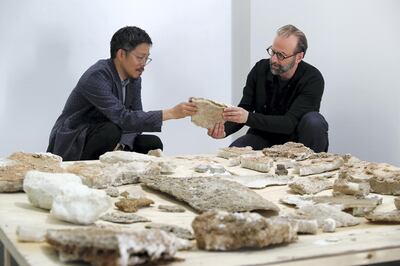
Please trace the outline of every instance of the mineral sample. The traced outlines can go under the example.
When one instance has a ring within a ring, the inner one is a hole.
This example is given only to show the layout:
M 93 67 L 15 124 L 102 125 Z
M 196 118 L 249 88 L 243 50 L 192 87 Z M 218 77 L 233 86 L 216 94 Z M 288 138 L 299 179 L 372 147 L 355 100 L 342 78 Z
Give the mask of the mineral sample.
M 269 172 L 270 170 L 273 165 L 273 159 L 269 158 L 265 156 L 247 156 L 241 158 L 241 167 L 261 172 Z
M 135 265 L 147 263 L 158 262 L 165 260 L 171 260 L 177 251 L 192 245 L 186 240 L 180 239 L 171 234 L 158 230 L 126 231 L 93 227 L 87 228 L 66 229 L 58 230 L 49 230 L 46 236 L 46 241 L 58 251 L 60 260 L 64 262 L 69 261 L 76 261 L 78 260 L 90 263 L 93 265 Z
M 388 212 L 382 212 L 374 211 L 376 212 L 371 212 L 365 215 L 365 218 L 369 220 L 371 222 L 379 222 L 396 223 L 400 223 L 400 211 L 396 209 L 397 210 L 395 210 Z
M 185 209 L 179 206 L 175 205 L 160 205 L 159 204 L 158 209 L 164 212 L 185 212 Z
M 198 216 L 193 220 L 192 225 L 195 235 L 197 244 L 200 249 L 211 250 L 234 250 L 242 248 L 262 248 L 273 244 L 290 243 L 297 240 L 297 234 L 290 222 L 276 219 L 267 219 L 256 213 L 231 213 L 223 211 L 217 211 L 213 210 L 202 214 Z
M 242 155 L 249 154 L 253 154 L 255 153 L 252 148 L 253 147 L 247 146 L 245 147 L 229 147 L 223 148 L 218 150 L 217 155 L 219 157 L 221 157 L 227 159 L 238 157 Z
M 150 220 L 144 217 L 132 213 L 114 212 L 110 212 L 112 213 L 107 213 L 101 216 L 100 219 L 106 221 L 107 221 L 115 223 L 128 224 L 140 222 L 150 222 Z
M 120 210 L 124 212 L 136 212 L 139 208 L 144 207 L 151 206 L 149 205 L 154 204 L 154 201 L 150 199 L 144 198 L 133 199 L 131 198 L 121 198 L 117 203 L 116 201 L 115 206 Z
M 194 177 L 190 178 L 157 176 L 152 177 L 146 176 L 139 179 L 145 186 L 170 194 L 178 199 L 186 202 L 195 209 L 201 212 L 209 210 L 216 209 L 231 211 L 269 210 L 279 212 L 279 207 L 265 199 L 258 194 L 246 187 L 236 182 L 226 180 L 216 177 Z
M 265 155 L 269 157 L 280 157 L 298 160 L 298 161 L 306 159 L 315 153 L 309 148 L 300 143 L 290 142 L 288 142 L 282 145 L 275 145 L 269 148 L 267 148 L 263 149 L 264 156 Z
M 180 238 L 189 240 L 193 240 L 195 238 L 194 237 L 191 231 L 187 229 L 174 225 L 164 224 L 156 223 L 146 224 L 145 228 L 150 229 L 158 229 L 166 232 L 171 233 Z
M 308 177 L 310 178 L 304 177 L 295 177 L 289 184 L 290 189 L 294 192 L 302 195 L 307 194 L 315 194 L 321 191 L 326 190 L 332 188 L 333 184 L 333 181 L 325 178 L 315 177 Z
M 227 105 L 215 102 L 208 99 L 191 97 L 191 102 L 195 103 L 197 107 L 197 113 L 191 116 L 191 121 L 196 125 L 200 127 L 207 128 L 213 128 L 216 123 L 223 123 L 224 121 L 222 113 L 223 113 L 224 108 L 228 107 Z
M 4 159 L 0 159 L 0 192 L 17 192 L 23 190 L 23 180 L 27 172 L 31 170 L 35 170 L 43 172 L 60 173 L 64 172 L 64 170 L 61 166 L 62 158 L 56 155 L 49 153 L 29 153 L 17 152 Z

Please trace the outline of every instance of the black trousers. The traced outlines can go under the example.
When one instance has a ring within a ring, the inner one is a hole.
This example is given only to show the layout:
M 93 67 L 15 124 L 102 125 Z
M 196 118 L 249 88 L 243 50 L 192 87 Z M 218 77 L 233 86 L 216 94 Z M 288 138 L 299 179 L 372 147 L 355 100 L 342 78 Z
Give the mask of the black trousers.
M 283 135 L 278 138 L 269 138 L 264 136 L 260 134 L 252 134 L 251 131 L 239 138 L 234 141 L 230 146 L 239 147 L 251 146 L 254 150 L 260 150 L 264 148 L 270 147 L 277 144 L 282 144 L 288 141 L 292 141 L 301 143 L 310 148 L 316 152 L 327 152 L 329 144 L 328 134 L 328 130 L 329 126 L 324 117 L 318 112 L 309 112 L 303 116 L 298 125 L 296 131 L 293 135 L 287 136 Z
M 116 125 L 110 122 L 104 122 L 106 123 L 95 124 L 89 127 L 82 155 L 80 160 L 98 160 L 101 155 L 107 152 L 114 150 L 119 141 L 121 137 L 121 129 Z M 147 154 L 149 150 L 158 149 L 163 149 L 163 145 L 159 137 L 153 135 L 149 135 L 141 134 L 136 137 L 131 151 L 129 147 L 125 147 L 125 150 L 130 151 Z

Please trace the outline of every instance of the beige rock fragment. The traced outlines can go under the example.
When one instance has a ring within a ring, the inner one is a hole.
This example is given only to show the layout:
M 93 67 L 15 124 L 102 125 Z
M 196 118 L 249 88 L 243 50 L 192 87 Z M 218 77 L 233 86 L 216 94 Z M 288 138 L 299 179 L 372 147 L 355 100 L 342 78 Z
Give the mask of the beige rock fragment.
M 369 180 L 371 188 L 371 192 L 388 195 L 400 195 L 400 168 L 384 163 L 372 163 L 366 166 L 365 173 L 371 176 Z
M 154 201 L 150 199 L 144 198 L 133 199 L 129 198 L 122 198 L 117 202 L 116 201 L 115 206 L 120 210 L 124 212 L 129 212 L 127 213 L 135 212 L 140 208 L 149 206 L 152 204 L 154 204 Z
M 249 188 L 255 189 L 259 189 L 264 188 L 268 186 L 277 186 L 286 185 L 290 182 L 291 178 L 292 177 L 286 176 L 279 176 L 268 174 L 265 174 L 261 175 L 250 175 L 236 176 L 232 175 L 220 176 L 221 178 L 237 182 Z
M 222 148 L 217 151 L 217 156 L 220 157 L 227 159 L 239 157 L 239 156 L 249 154 L 253 154 L 256 152 L 249 146 L 245 146 L 247 147 L 230 147 Z
M 317 177 L 308 178 L 306 177 L 296 177 L 288 185 L 290 189 L 294 192 L 302 195 L 307 194 L 315 194 L 322 191 L 332 188 L 333 184 L 333 181 L 329 179 Z
M 398 209 L 388 212 L 382 212 L 374 211 L 376 212 L 371 212 L 365 215 L 365 218 L 369 220 L 371 222 L 378 222 L 397 223 L 395 224 L 400 223 L 400 210 L 396 210 Z
M 300 143 L 290 142 L 288 142 L 282 145 L 275 145 L 269 148 L 268 148 L 263 149 L 264 156 L 265 155 L 269 157 L 281 157 L 285 158 L 294 159 L 298 161 L 306 159 L 315 153 L 309 148 Z
M 92 227 L 69 229 L 55 230 L 49 230 L 46 236 L 46 241 L 58 251 L 61 262 L 74 261 L 82 261 L 90 263 L 93 265 L 134 265 L 159 262 L 172 259 L 178 250 L 191 246 L 190 242 L 186 240 L 178 238 L 171 234 L 158 230 L 126 231 L 121 230 Z
M 114 187 L 107 187 L 106 191 L 105 189 L 106 194 L 110 196 L 111 197 L 117 197 L 119 196 L 119 192 L 118 188 Z
M 193 234 L 190 230 L 175 225 L 156 223 L 153 223 L 145 225 L 145 228 L 150 229 L 157 229 L 170 233 L 174 234 L 175 236 L 183 239 L 192 240 L 195 238 Z
M 182 212 L 184 212 L 187 211 L 183 208 L 179 206 L 175 205 L 158 205 L 158 209 L 161 211 L 166 212 L 175 212 L 173 213 L 180 212 L 178 213 Z
M 150 222 L 150 220 L 144 217 L 132 213 L 114 212 L 110 212 L 112 213 L 107 213 L 101 216 L 100 219 L 106 221 L 115 223 L 128 224 L 142 222 Z
M 344 162 L 342 158 L 338 156 L 328 156 L 330 157 L 323 158 L 309 159 L 299 162 L 295 168 L 296 168 L 295 172 L 299 173 L 300 176 L 304 176 L 323 173 L 339 169 L 343 164 Z
M 335 232 L 336 230 L 336 222 L 335 220 L 331 218 L 328 218 L 323 221 L 323 223 L 322 228 L 323 232 Z
M 160 176 L 146 176 L 139 179 L 146 186 L 164 192 L 173 196 L 180 200 L 187 202 L 191 206 L 198 211 L 203 212 L 214 209 L 219 209 L 229 211 L 269 210 L 279 212 L 279 207 L 248 188 L 236 182 L 226 180 L 216 177 L 193 177 L 189 178 Z
M 333 195 L 343 195 L 341 194 L 349 195 L 353 195 L 359 197 L 364 197 L 368 195 L 370 190 L 370 186 L 369 183 L 356 183 L 347 181 L 346 179 L 339 178 L 337 179 L 336 179 L 333 185 Z
M 314 205 L 308 205 L 300 207 L 295 213 L 294 218 L 307 219 L 316 219 L 318 222 L 318 226 L 322 227 L 325 219 L 330 218 L 336 221 L 336 227 L 343 227 L 352 226 L 356 225 L 360 223 L 358 219 L 349 214 L 342 211 L 338 208 L 327 204 L 318 204 Z
M 224 108 L 228 107 L 226 104 L 218 103 L 208 99 L 200 98 L 196 98 L 191 98 L 191 102 L 195 103 L 197 107 L 197 113 L 191 116 L 191 121 L 196 125 L 203 128 L 213 128 L 216 123 L 223 123 L 224 121 L 222 113 L 223 113 Z
M 265 172 L 265 173 L 269 172 L 271 168 L 273 165 L 273 159 L 265 156 L 247 156 L 241 158 L 241 167 L 261 172 Z
M 396 208 L 400 210 L 400 197 L 396 197 L 395 199 L 394 197 L 394 203 Z
M 22 187 L 24 178 L 27 172 L 31 170 L 35 170 L 43 172 L 57 173 L 61 173 L 65 172 L 61 166 L 62 158 L 56 155 L 49 153 L 30 153 L 18 152 L 11 154 L 8 158 L 0 159 L 0 192 L 16 192 L 24 190 Z
M 150 150 L 147 154 L 151 156 L 159 157 L 163 157 L 163 153 L 161 149 L 153 149 L 155 150 Z
M 256 213 L 230 213 L 223 211 L 209 211 L 198 216 L 193 220 L 192 225 L 195 235 L 197 244 L 200 249 L 211 250 L 234 250 L 242 248 L 260 248 L 275 244 L 290 243 L 297 240 L 297 234 L 290 222 L 279 219 L 267 219 Z

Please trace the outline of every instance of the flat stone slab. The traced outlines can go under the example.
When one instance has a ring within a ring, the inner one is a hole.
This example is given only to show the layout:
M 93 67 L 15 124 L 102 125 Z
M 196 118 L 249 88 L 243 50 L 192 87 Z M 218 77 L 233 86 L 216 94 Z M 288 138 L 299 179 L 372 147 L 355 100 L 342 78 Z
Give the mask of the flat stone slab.
M 313 154 L 314 154 L 314 151 L 300 143 L 291 142 L 287 142 L 287 143 L 280 145 L 273 145 L 272 147 L 263 149 L 264 156 L 265 155 L 269 157 L 280 157 L 285 158 L 294 159 L 298 161 L 307 159 L 309 157 Z
M 158 209 L 161 211 L 166 212 L 179 213 L 187 211 L 182 207 L 175 205 L 158 205 Z
M 165 224 L 156 223 L 153 223 L 145 225 L 145 228 L 150 229 L 158 229 L 166 232 L 171 233 L 178 237 L 183 239 L 192 240 L 195 238 L 193 234 L 190 230 L 175 225 Z
M 142 222 L 151 222 L 150 220 L 144 217 L 132 213 L 114 212 L 110 212 L 112 213 L 107 213 L 101 216 L 100 219 L 106 221 L 115 223 L 128 224 Z
M 254 175 L 236 176 L 232 175 L 220 176 L 222 178 L 228 180 L 237 182 L 249 188 L 254 189 L 261 189 L 270 186 L 278 186 L 287 185 L 292 178 L 293 177 L 286 176 L 282 176 L 266 174 L 264 175 Z
M 203 212 L 214 209 L 232 211 L 269 210 L 279 212 L 279 207 L 248 188 L 236 182 L 226 180 L 216 177 L 194 177 L 186 178 L 159 176 L 147 177 L 140 177 L 140 181 L 145 186 L 167 193 L 187 203 L 198 211 Z
M 366 214 L 365 217 L 367 219 L 371 222 L 379 222 L 396 223 L 400 223 L 400 210 L 396 210 L 398 209 L 388 212 L 379 212 L 377 211 Z
M 332 188 L 334 181 L 326 178 L 316 177 L 295 177 L 289 184 L 289 188 L 294 192 L 302 195 L 307 194 L 315 194 L 322 191 Z
M 227 105 L 203 98 L 198 98 L 192 97 L 190 101 L 197 105 L 197 113 L 191 116 L 191 121 L 196 125 L 203 128 L 213 128 L 216 123 L 223 123 L 224 121 L 222 113 L 223 113 L 224 108 L 228 107 Z

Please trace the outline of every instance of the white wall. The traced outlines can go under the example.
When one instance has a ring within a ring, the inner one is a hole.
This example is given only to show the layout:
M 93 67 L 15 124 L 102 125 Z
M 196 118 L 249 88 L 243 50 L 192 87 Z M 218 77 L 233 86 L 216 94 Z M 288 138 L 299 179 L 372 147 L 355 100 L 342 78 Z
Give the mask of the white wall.
M 400 113 L 399 109 L 400 89 L 399 69 L 400 57 L 399 47 L 400 39 L 400 1 L 394 0 L 285 0 L 277 1 L 251 0 L 251 66 L 260 59 L 266 56 L 265 48 L 270 45 L 275 35 L 276 29 L 286 24 L 294 24 L 306 33 L 309 43 L 309 49 L 304 60 L 319 68 L 325 79 L 325 91 L 322 102 L 321 111 L 330 124 L 330 151 L 338 153 L 350 153 L 366 160 L 391 163 L 400 166 Z
M 27 1 L 1 0 L 0 5 L 0 49 L 2 56 L 0 63 L 0 157 L 4 157 L 15 151 L 21 150 L 30 152 L 43 151 L 47 148 L 49 133 L 56 119 L 59 115 L 69 94 L 85 70 L 99 59 L 109 57 L 109 42 L 113 33 L 120 28 L 127 25 L 135 25 L 147 30 L 153 41 L 151 55 L 153 62 L 147 67 L 143 75 L 143 102 L 145 110 L 156 110 L 173 106 L 179 102 L 187 100 L 191 96 L 206 97 L 223 102 L 231 102 L 231 1 L 196 0 L 119 0 L 83 1 L 77 0 L 63 1 L 59 0 Z M 206 131 L 191 124 L 189 118 L 177 121 L 166 121 L 160 134 L 167 154 L 178 154 L 214 152 L 218 147 L 229 145 L 229 140 L 213 140 L 206 135 Z

